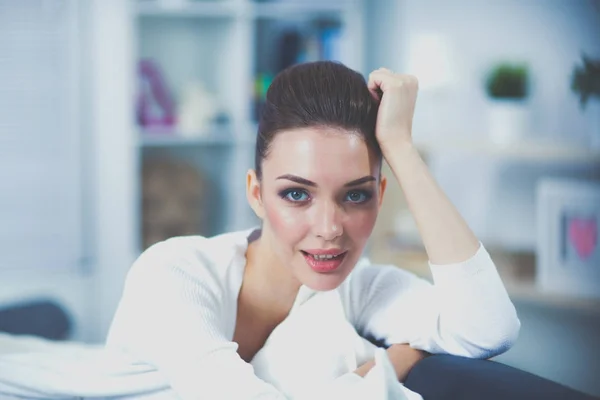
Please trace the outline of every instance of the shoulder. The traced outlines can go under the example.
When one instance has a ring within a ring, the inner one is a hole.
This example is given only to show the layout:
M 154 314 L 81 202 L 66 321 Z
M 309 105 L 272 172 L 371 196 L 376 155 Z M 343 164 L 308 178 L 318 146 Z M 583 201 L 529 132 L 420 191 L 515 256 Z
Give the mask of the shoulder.
M 158 243 L 150 247 L 141 254 L 133 264 L 126 279 L 126 287 L 137 283 L 145 285 L 160 284 L 161 286 L 175 280 L 180 281 L 194 281 L 206 283 L 219 284 L 226 280 L 231 268 L 235 268 L 245 255 L 246 241 L 245 230 L 227 233 L 212 237 L 196 236 L 189 236 L 175 237 Z
M 133 264 L 128 272 L 118 306 L 111 325 L 109 340 L 115 343 L 124 341 L 131 344 L 139 340 L 139 335 L 147 335 L 143 329 L 157 330 L 161 324 L 188 327 L 201 320 L 203 325 L 220 324 L 222 318 L 229 318 L 231 314 L 222 312 L 223 307 L 229 307 L 228 299 L 235 286 L 243 277 L 244 258 L 247 245 L 246 232 L 232 232 L 209 238 L 201 236 L 176 237 L 156 244 L 144 251 Z

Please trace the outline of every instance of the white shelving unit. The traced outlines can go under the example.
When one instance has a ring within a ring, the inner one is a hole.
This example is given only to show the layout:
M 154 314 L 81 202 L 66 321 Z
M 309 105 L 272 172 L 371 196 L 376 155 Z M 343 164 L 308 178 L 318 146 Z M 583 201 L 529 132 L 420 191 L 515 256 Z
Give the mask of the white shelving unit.
M 187 17 L 191 18 L 204 17 L 210 18 L 219 17 L 235 17 L 239 12 L 239 2 L 235 1 L 171 1 L 149 0 L 141 0 L 136 4 L 138 16 L 145 16 L 164 17 L 168 16 L 177 17 Z
M 142 148 L 179 147 L 208 146 L 213 147 L 217 146 L 238 147 L 236 146 L 246 147 L 254 145 L 254 140 L 249 134 L 248 137 L 234 137 L 228 126 L 226 127 L 217 127 L 206 131 L 201 134 L 191 136 L 177 132 L 176 130 L 171 130 L 141 129 L 138 133 L 138 146 Z
M 230 230 L 245 228 L 257 223 L 245 199 L 245 173 L 254 163 L 253 155 L 256 130 L 255 77 L 262 73 L 277 74 L 274 43 L 286 27 L 314 29 L 324 22 L 339 27 L 341 33 L 335 59 L 363 73 L 362 30 L 362 0 L 288 1 L 212 0 L 133 0 L 136 10 L 135 23 L 137 46 L 136 59 L 150 59 L 159 67 L 173 99 L 177 101 L 183 89 L 192 82 L 201 82 L 215 98 L 222 121 L 195 135 L 179 135 L 177 128 L 157 130 L 139 127 L 137 144 L 142 163 L 153 157 L 167 157 L 185 161 L 194 165 L 211 183 L 217 197 L 212 203 L 219 209 L 210 209 L 212 223 L 202 229 L 201 234 L 211 235 Z
M 174 148 L 179 147 L 197 147 L 201 146 L 212 147 L 218 146 L 225 147 L 233 147 L 243 145 L 250 145 L 254 143 L 249 140 L 238 140 L 234 138 L 213 136 L 214 135 L 203 137 L 180 137 L 169 135 L 157 135 L 141 134 L 139 146 L 143 148 L 153 148 L 170 147 Z
M 426 154 L 433 154 L 447 152 L 476 153 L 505 160 L 529 162 L 554 163 L 564 163 L 581 164 L 585 163 L 600 164 L 600 149 L 595 149 L 558 143 L 555 141 L 524 141 L 504 146 L 500 146 L 489 141 L 481 140 L 457 140 L 449 142 L 444 142 L 439 141 L 417 141 L 416 144 L 421 151 Z
M 348 10 L 348 6 L 352 4 L 352 1 L 328 1 L 320 2 L 312 1 L 302 2 L 298 1 L 294 2 L 289 1 L 277 2 L 273 2 L 255 3 L 252 8 L 252 16 L 255 18 L 271 18 L 278 19 L 284 17 L 295 17 L 299 15 L 320 17 L 328 15 L 336 17 L 342 15 Z

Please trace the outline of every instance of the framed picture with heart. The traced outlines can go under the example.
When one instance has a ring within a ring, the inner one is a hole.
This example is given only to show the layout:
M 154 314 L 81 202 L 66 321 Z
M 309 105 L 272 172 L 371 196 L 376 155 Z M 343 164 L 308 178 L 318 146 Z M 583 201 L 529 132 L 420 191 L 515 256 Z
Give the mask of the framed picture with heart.
M 583 297 L 600 297 L 600 182 L 547 178 L 540 181 L 536 189 L 537 227 L 536 270 L 536 284 L 541 290 Z

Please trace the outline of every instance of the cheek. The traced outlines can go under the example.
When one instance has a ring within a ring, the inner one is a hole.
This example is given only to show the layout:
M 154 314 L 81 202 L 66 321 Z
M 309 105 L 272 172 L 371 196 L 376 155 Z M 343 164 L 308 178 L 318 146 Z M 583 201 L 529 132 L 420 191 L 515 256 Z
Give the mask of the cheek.
M 281 200 L 277 199 L 272 199 L 265 204 L 265 214 L 267 221 L 273 232 L 275 237 L 276 238 L 289 243 L 292 243 L 302 238 L 304 234 L 304 229 L 307 225 L 306 219 L 300 208 L 291 207 L 280 204 Z
M 373 207 L 368 209 L 357 211 L 348 215 L 345 225 L 345 232 L 352 238 L 354 242 L 366 242 L 370 236 L 376 222 L 378 211 L 376 207 Z

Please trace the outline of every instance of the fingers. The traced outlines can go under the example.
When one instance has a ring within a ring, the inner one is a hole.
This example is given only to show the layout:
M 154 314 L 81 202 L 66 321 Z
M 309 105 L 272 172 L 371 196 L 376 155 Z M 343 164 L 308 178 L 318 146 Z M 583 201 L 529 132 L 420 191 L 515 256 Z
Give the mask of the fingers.
M 415 76 L 402 74 L 396 74 L 388 68 L 380 68 L 370 73 L 367 85 L 370 92 L 376 100 L 381 100 L 381 97 L 384 92 L 394 86 L 401 87 L 405 85 L 416 86 L 418 89 L 418 81 Z
M 385 78 L 393 76 L 393 72 L 391 70 L 384 68 L 379 68 L 369 74 L 369 77 L 367 85 L 370 92 L 375 99 L 379 101 L 383 93 L 384 89 L 382 86 Z

